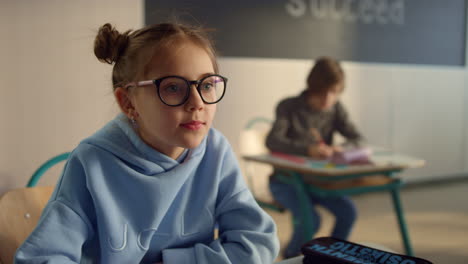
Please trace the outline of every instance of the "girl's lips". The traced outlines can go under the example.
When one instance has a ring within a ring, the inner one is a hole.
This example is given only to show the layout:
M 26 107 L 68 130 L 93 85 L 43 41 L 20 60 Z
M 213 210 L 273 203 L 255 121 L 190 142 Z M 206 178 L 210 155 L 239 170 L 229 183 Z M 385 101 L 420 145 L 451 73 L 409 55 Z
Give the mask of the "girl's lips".
M 181 124 L 181 126 L 187 129 L 192 130 L 197 130 L 203 127 L 205 123 L 200 121 L 193 121 L 189 122 Z

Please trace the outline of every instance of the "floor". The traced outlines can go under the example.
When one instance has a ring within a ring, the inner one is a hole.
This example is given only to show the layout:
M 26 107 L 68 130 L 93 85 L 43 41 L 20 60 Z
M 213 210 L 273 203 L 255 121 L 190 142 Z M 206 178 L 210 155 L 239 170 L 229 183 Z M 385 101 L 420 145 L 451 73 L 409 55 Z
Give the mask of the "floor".
M 459 180 L 454 182 L 423 184 L 405 187 L 402 191 L 401 196 L 413 249 L 416 256 L 429 260 L 435 264 L 468 264 L 468 180 Z M 349 240 L 358 243 L 375 243 L 391 249 L 399 253 L 403 252 L 400 235 L 389 193 L 382 192 L 356 196 L 353 198 L 358 208 L 359 217 Z M 288 240 L 291 233 L 290 217 L 289 212 L 279 213 L 267 210 L 277 223 L 280 242 L 282 250 Z M 323 224 L 316 236 L 317 237 L 329 235 L 334 221 L 331 215 L 323 209 L 319 207 L 323 220 Z

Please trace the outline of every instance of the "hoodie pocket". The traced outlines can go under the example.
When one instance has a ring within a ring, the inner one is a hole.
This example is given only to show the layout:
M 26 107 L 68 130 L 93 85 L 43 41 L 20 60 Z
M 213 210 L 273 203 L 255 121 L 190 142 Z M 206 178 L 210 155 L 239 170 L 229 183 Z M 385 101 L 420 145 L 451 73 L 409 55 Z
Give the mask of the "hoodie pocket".
M 213 215 L 209 209 L 205 207 L 204 209 L 198 211 L 191 210 L 187 210 L 184 215 L 184 219 L 182 227 L 182 236 L 188 236 L 207 233 L 213 233 L 214 227 L 214 219 Z

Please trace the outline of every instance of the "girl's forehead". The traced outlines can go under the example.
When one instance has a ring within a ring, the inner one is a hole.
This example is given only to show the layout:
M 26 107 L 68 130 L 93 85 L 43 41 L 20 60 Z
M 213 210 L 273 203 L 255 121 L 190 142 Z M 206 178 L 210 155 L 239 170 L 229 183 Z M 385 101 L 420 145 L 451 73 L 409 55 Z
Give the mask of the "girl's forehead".
M 152 78 L 161 77 L 169 75 L 177 75 L 189 78 L 193 78 L 194 75 L 203 75 L 207 73 L 214 73 L 214 69 L 213 62 L 207 50 L 191 42 L 182 42 L 172 46 L 162 48 L 156 51 L 149 63 L 147 71 L 148 75 Z M 183 76 L 188 75 L 190 76 Z

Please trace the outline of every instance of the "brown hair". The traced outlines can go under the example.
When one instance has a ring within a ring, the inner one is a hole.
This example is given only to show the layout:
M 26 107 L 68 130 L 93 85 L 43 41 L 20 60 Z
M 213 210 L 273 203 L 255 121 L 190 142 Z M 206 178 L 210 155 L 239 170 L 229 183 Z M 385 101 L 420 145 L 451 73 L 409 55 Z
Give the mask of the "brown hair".
M 308 87 L 307 90 L 309 94 L 321 94 L 329 91 L 334 85 L 341 84 L 341 88 L 340 93 L 344 88 L 344 81 L 345 77 L 344 72 L 340 65 L 338 61 L 332 58 L 328 57 L 320 57 L 316 62 L 309 75 L 307 79 L 307 83 Z
M 97 58 L 102 62 L 113 65 L 112 78 L 113 88 L 115 89 L 131 82 L 138 81 L 137 78 L 142 78 L 141 74 L 146 74 L 148 65 L 156 51 L 169 47 L 177 41 L 189 41 L 205 49 L 211 58 L 215 72 L 218 73 L 218 65 L 216 59 L 216 54 L 212 43 L 206 34 L 207 30 L 197 27 L 191 27 L 176 23 L 166 23 L 151 25 L 135 31 L 129 30 L 120 34 L 111 24 L 107 23 L 100 27 L 94 42 L 94 52 Z

